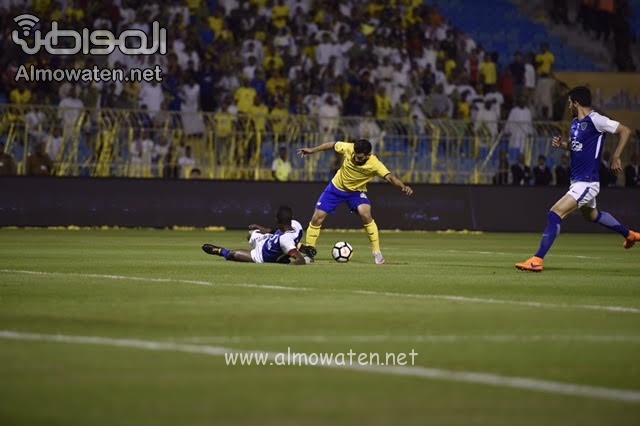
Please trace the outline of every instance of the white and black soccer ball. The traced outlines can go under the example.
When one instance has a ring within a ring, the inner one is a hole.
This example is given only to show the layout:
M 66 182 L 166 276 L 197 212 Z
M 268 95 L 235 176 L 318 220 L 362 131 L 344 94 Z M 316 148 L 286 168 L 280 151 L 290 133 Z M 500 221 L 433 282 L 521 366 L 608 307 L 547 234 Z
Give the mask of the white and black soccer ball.
M 351 245 L 347 242 L 343 241 L 340 241 L 335 243 L 332 249 L 332 255 L 333 259 L 337 262 L 348 262 L 353 254 L 353 249 Z

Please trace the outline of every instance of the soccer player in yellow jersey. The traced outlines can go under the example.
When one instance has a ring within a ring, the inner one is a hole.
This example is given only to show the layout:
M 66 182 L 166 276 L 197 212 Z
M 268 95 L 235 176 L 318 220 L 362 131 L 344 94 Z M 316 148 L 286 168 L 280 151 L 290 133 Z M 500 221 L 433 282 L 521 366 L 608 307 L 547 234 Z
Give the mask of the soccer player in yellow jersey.
M 380 249 L 378 228 L 371 214 L 371 203 L 367 196 L 366 184 L 377 176 L 398 187 L 407 195 L 411 195 L 414 191 L 388 170 L 386 166 L 372 153 L 372 144 L 366 139 L 360 139 L 354 143 L 342 142 L 328 142 L 312 148 L 303 148 L 298 150 L 298 154 L 302 157 L 322 151 L 333 150 L 343 155 L 342 165 L 319 198 L 306 234 L 306 245 L 312 248 L 306 253 L 312 255 L 316 252 L 314 248 L 319 235 L 321 227 L 328 214 L 334 212 L 338 205 L 346 202 L 350 209 L 358 213 L 362 220 L 369 239 L 371 243 L 375 264 L 381 264 L 385 262 Z

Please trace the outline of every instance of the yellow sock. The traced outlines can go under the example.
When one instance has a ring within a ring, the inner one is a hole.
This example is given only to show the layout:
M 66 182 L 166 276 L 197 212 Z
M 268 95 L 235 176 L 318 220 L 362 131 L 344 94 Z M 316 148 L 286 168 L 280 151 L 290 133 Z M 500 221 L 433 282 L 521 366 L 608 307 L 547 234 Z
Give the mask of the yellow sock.
M 316 242 L 320 234 L 321 227 L 319 226 L 315 226 L 310 223 L 307 229 L 306 234 L 306 245 L 312 246 L 314 247 L 316 246 Z
M 380 252 L 379 233 L 378 228 L 374 220 L 371 222 L 364 225 L 367 235 L 372 246 L 372 252 L 376 253 Z

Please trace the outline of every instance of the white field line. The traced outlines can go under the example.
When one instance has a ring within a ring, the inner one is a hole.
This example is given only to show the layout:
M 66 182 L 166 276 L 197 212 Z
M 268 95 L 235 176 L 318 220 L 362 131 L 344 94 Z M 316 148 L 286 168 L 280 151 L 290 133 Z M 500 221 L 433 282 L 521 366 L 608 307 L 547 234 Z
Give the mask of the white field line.
M 449 249 L 444 252 L 451 253 L 472 254 L 487 255 L 512 256 L 514 256 L 514 253 L 499 252 L 493 251 L 483 251 L 463 250 Z M 601 257 L 581 255 L 572 255 L 558 254 L 554 254 L 549 256 L 552 257 L 574 258 L 581 259 L 602 259 Z M 416 249 L 406 249 L 409 250 L 418 250 Z
M 476 372 L 454 371 L 444 369 L 415 366 L 392 366 L 327 363 L 305 364 L 302 358 L 303 365 L 402 376 L 503 387 L 553 394 L 559 394 L 634 403 L 640 403 L 640 391 L 617 389 L 521 377 L 511 377 L 488 373 Z M 95 336 L 78 336 L 26 333 L 7 330 L 0 330 L 0 338 L 23 341 L 38 341 L 131 348 L 147 350 L 177 352 L 223 357 L 230 353 L 260 353 L 267 354 L 268 360 L 273 363 L 278 361 L 278 352 L 252 351 L 240 350 L 218 346 L 210 346 L 132 339 L 118 339 Z M 281 357 L 287 355 L 282 352 Z
M 640 343 L 640 336 L 620 335 L 551 335 L 416 335 L 412 336 L 370 335 L 336 336 L 323 335 L 257 336 L 201 336 L 179 337 L 170 338 L 171 341 L 178 341 L 202 344 L 207 343 L 225 344 L 230 343 L 358 343 L 449 343 L 472 342 L 503 343 L 509 344 L 516 343 L 559 342 L 565 343 L 570 342 L 603 343 L 629 343 L 636 344 Z
M 205 286 L 219 286 L 241 288 L 263 289 L 281 291 L 325 292 L 347 294 L 414 299 L 444 300 L 453 302 L 468 303 L 491 304 L 521 306 L 546 309 L 577 309 L 625 313 L 640 314 L 640 308 L 617 306 L 555 303 L 472 297 L 453 295 L 429 294 L 419 294 L 361 290 L 351 290 L 329 289 L 243 283 L 220 283 L 205 281 L 165 278 L 157 278 L 102 274 L 53 272 L 22 270 L 0 269 L 0 273 L 15 274 L 23 274 L 39 276 L 66 276 L 145 282 L 187 284 Z

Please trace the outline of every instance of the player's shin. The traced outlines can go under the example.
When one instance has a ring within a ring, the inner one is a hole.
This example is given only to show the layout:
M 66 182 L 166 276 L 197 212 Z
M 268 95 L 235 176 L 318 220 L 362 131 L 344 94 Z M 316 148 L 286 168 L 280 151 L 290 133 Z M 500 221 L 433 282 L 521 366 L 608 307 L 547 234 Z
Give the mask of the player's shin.
M 562 220 L 560 216 L 551 210 L 548 214 L 548 221 L 541 240 L 540 246 L 535 256 L 537 257 L 544 258 L 548 251 L 549 251 L 560 232 L 560 227 Z
M 626 238 L 629 236 L 629 229 L 620 223 L 617 219 L 607 212 L 599 211 L 597 216 L 594 222 L 595 222 L 613 231 L 618 233 Z
M 376 223 L 373 220 L 369 223 L 364 225 L 367 235 L 372 246 L 372 253 L 380 253 L 379 231 Z
M 306 237 L 305 241 L 306 245 L 310 246 L 315 247 L 316 245 L 317 240 L 320 234 L 321 226 L 316 226 L 310 223 L 307 229 L 306 233 Z

